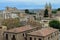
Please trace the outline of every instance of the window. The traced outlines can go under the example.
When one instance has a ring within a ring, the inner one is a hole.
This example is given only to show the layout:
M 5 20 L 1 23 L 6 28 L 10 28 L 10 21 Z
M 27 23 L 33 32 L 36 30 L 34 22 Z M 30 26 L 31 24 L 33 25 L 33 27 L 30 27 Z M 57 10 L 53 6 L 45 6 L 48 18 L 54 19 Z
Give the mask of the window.
M 6 40 L 8 40 L 8 34 L 6 34 Z
M 55 35 L 56 37 L 56 32 Z
M 24 37 L 24 32 L 23 35 Z
M 36 16 L 33 16 L 35 20 L 36 20 Z
M 25 39 L 26 40 L 27 40 L 26 36 Z
M 33 39 L 36 40 L 36 38 Z
M 23 35 L 23 37 L 26 37 L 27 36 L 24 32 Z
M 15 35 L 13 35 L 12 40 L 16 40 Z
M 51 39 L 53 37 L 51 34 Z
M 58 32 L 55 32 L 55 36 L 59 34 Z
M 48 37 L 48 40 L 50 40 L 50 37 Z
M 30 37 L 30 40 L 32 40 L 32 37 Z
M 40 37 L 39 40 L 41 40 Z
M 41 15 L 41 13 L 38 14 Z
M 57 40 L 59 40 L 58 38 Z
M 57 31 L 57 36 L 59 34 Z
M 55 31 L 53 34 L 54 38 L 55 36 Z

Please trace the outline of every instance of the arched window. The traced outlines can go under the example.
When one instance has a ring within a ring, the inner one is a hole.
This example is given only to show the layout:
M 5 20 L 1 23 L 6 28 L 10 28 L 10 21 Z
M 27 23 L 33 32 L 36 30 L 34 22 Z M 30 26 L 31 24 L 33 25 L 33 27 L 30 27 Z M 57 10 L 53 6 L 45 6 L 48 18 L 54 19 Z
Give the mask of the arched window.
M 33 39 L 36 40 L 36 38 Z
M 30 40 L 32 40 L 32 37 L 30 37 Z
M 27 40 L 27 37 L 25 37 L 25 40 Z
M 6 34 L 6 40 L 8 40 L 8 34 Z
M 48 40 L 50 40 L 50 37 L 48 37 Z
M 16 40 L 15 35 L 13 35 L 12 40 Z
M 40 37 L 39 40 L 41 40 Z
M 24 37 L 24 32 L 23 35 Z

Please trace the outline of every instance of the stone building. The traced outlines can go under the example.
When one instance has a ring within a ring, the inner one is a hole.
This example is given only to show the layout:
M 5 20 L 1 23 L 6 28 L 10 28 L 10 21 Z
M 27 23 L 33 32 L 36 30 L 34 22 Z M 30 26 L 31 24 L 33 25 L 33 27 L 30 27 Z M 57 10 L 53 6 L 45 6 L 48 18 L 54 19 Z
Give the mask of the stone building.
M 3 10 L 3 15 L 4 19 L 13 18 L 19 17 L 18 16 L 20 13 L 18 9 L 14 7 L 13 8 L 11 7 L 6 7 L 4 11 Z
M 7 29 L 7 27 L 5 26 L 0 25 L 0 40 L 3 40 L 3 34 Z
M 59 31 L 57 29 L 49 28 L 51 27 L 43 28 L 40 26 L 41 27 L 37 27 L 29 25 L 27 25 L 20 27 L 11 29 L 4 32 L 3 36 L 3 40 L 58 40 L 59 38 L 58 33 L 59 35 Z
M 57 29 L 49 28 L 42 28 L 42 29 L 35 31 L 28 33 L 27 34 L 27 40 L 59 40 L 58 34 L 58 30 Z
M 26 40 L 27 39 L 26 37 L 27 35 L 25 34 L 33 31 L 35 31 L 41 28 L 42 27 L 34 27 L 30 25 L 25 25 L 25 26 L 12 29 L 8 30 L 4 32 L 4 36 L 3 39 L 6 40 Z
M 25 13 L 25 12 L 18 9 L 14 7 L 6 7 L 4 11 L 3 12 L 3 18 L 6 19 L 15 18 L 19 18 L 20 21 L 27 21 L 29 17 L 30 16 Z

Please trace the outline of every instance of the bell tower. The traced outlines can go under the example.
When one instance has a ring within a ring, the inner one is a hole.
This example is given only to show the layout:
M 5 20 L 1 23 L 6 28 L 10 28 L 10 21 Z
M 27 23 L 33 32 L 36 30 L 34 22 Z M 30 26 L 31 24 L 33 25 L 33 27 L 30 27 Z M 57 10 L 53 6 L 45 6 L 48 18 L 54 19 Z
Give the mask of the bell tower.
M 52 16 L 51 11 L 52 13 L 52 7 L 50 2 L 49 4 L 48 9 L 49 13 L 48 11 L 49 15 L 50 18 Z

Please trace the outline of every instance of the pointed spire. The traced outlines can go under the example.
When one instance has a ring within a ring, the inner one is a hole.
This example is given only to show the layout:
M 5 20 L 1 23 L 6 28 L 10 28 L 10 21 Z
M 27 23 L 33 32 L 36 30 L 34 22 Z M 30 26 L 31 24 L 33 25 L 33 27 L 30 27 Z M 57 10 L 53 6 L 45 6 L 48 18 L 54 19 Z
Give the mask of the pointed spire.
M 49 6 L 51 6 L 51 3 L 49 3 Z
M 47 10 L 48 6 L 47 1 L 45 7 Z
M 49 7 L 51 10 L 51 3 L 49 3 Z
M 47 2 L 46 5 L 47 6 L 48 6 Z
M 51 3 L 49 3 L 50 8 L 51 7 Z

